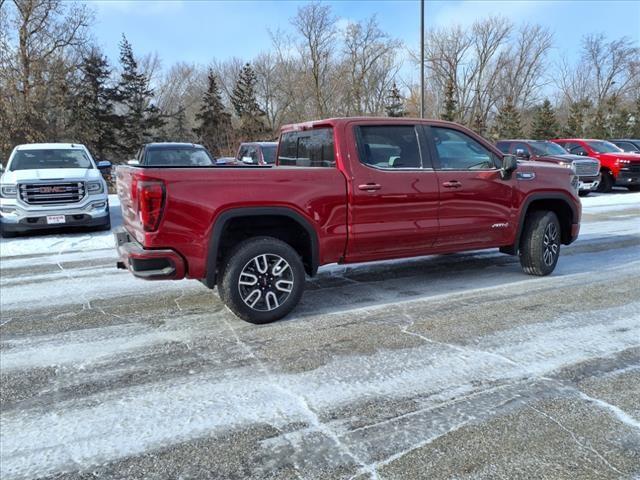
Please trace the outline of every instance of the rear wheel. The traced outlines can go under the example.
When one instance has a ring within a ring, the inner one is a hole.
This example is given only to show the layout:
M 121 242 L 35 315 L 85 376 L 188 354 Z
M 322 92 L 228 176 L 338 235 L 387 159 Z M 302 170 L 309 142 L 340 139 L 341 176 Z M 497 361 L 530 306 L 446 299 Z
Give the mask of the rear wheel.
M 598 186 L 597 191 L 601 193 L 607 193 L 611 192 L 613 187 L 614 181 L 613 177 L 610 172 L 606 171 L 602 171 L 601 180 Z
M 553 272 L 557 263 L 560 254 L 561 234 L 560 225 L 557 217 L 554 212 L 546 211 L 533 211 L 527 218 L 521 241 L 519 253 L 521 265 L 526 274 L 540 276 L 544 276 Z
M 299 301 L 304 290 L 305 274 L 302 261 L 297 252 L 288 244 L 272 237 L 258 237 L 241 242 L 229 255 L 223 263 L 222 271 L 218 278 L 218 289 L 221 299 L 230 310 L 241 319 L 256 324 L 268 323 L 282 318 L 292 311 Z

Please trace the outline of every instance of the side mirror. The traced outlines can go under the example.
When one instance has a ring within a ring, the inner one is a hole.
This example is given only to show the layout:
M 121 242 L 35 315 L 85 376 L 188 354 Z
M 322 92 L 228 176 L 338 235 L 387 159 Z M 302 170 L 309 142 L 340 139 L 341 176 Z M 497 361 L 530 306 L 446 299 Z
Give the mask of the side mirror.
M 504 155 L 502 160 L 501 177 L 504 179 L 510 179 L 511 175 L 517 168 L 517 160 L 516 156 L 512 155 Z
M 97 164 L 97 168 L 102 170 L 106 169 L 110 169 L 112 166 L 111 162 L 109 161 L 99 161 Z
M 139 165 L 139 161 L 134 159 L 130 160 L 128 160 L 127 163 L 129 165 Z
M 520 149 L 516 149 L 515 155 L 517 158 L 528 159 L 530 158 L 530 154 L 526 151 L 524 149 L 518 148 Z

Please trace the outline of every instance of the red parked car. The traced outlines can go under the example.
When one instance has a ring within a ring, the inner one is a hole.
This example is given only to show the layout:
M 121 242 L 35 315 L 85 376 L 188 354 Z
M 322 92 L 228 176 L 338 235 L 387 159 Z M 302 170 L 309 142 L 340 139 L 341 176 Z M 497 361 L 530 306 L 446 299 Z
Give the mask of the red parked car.
M 583 156 L 595 158 L 599 160 L 601 165 L 601 179 L 598 192 L 610 192 L 614 185 L 627 187 L 630 191 L 640 191 L 640 155 L 633 153 L 628 153 L 612 143 L 607 141 L 594 139 L 554 139 L 553 141 L 561 146 L 570 153 Z
M 539 162 L 518 162 L 513 155 L 505 155 L 483 138 L 457 124 L 439 121 L 382 118 L 341 118 L 284 126 L 277 150 L 277 166 L 164 167 L 122 166 L 116 171 L 124 226 L 116 231 L 119 266 L 144 279 L 198 279 L 211 288 L 217 286 L 222 301 L 239 317 L 255 324 L 274 321 L 289 313 L 302 297 L 306 275 L 313 276 L 320 265 L 370 261 L 498 247 L 504 253 L 517 255 L 526 274 L 550 275 L 558 261 L 561 244 L 573 243 L 579 232 L 581 205 L 577 192 L 578 180 L 572 169 Z

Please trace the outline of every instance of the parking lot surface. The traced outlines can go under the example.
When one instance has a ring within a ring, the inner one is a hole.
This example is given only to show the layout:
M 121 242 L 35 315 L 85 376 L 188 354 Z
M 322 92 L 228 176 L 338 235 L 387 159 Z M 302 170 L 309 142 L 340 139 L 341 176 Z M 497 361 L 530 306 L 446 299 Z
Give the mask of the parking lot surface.
M 224 308 L 215 293 L 196 281 L 145 282 L 117 269 L 110 232 L 50 234 L 2 240 L 0 293 L 1 479 L 180 478 L 492 478 L 615 479 L 640 477 L 640 194 L 617 191 L 585 198 L 580 240 L 563 250 L 555 274 L 546 278 L 524 276 L 516 258 L 486 251 L 362 265 L 325 267 L 308 285 L 301 304 L 286 320 L 259 327 L 240 321 Z M 112 199 L 113 224 L 119 224 L 116 199 Z

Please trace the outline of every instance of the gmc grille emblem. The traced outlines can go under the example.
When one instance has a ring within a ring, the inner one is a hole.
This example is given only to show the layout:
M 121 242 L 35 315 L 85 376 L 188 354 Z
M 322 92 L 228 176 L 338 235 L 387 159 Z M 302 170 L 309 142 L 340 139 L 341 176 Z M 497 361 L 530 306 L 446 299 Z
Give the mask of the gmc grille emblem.
M 45 194 L 56 193 L 63 193 L 67 190 L 66 189 L 65 187 L 53 186 L 45 186 L 39 188 L 39 193 Z

